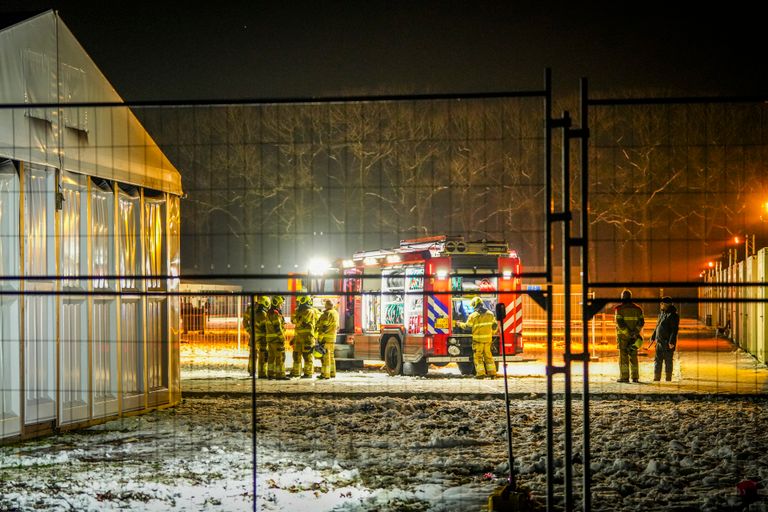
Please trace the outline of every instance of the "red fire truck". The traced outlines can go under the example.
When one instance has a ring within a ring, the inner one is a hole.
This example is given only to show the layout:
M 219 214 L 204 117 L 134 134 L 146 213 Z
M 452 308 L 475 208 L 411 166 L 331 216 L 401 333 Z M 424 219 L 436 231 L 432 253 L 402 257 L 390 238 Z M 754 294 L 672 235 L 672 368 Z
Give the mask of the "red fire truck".
M 521 265 L 517 253 L 510 250 L 506 242 L 478 241 L 464 241 L 463 237 L 437 236 L 403 241 L 398 248 L 356 253 L 351 260 L 337 262 L 340 273 L 335 281 L 335 289 L 340 292 L 340 326 L 336 352 L 336 359 L 383 360 L 389 375 L 425 375 L 430 364 L 442 366 L 455 361 L 462 374 L 474 374 L 470 331 L 457 326 L 454 321 L 465 321 L 472 310 L 469 304 L 472 297 L 480 296 L 490 311 L 494 311 L 498 301 L 505 303 L 506 314 L 503 324 L 506 355 L 512 356 L 523 352 L 522 325 Z M 502 361 L 498 334 L 491 345 L 495 360 Z

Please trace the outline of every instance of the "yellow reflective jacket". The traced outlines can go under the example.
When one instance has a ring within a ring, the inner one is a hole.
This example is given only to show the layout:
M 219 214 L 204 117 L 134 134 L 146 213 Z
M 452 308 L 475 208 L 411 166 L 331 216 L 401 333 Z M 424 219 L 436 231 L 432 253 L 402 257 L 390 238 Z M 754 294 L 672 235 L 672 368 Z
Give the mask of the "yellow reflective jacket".
M 285 322 L 282 313 L 274 308 L 272 308 L 267 312 L 266 327 L 266 337 L 268 343 L 280 341 L 285 344 Z
M 256 305 L 256 313 L 254 318 L 255 338 L 258 341 L 262 339 L 266 336 L 266 329 L 267 313 L 265 308 L 260 305 Z M 250 336 L 251 332 L 251 308 L 249 305 L 243 316 L 243 326 Z
M 493 333 L 498 330 L 498 325 L 494 315 L 486 309 L 480 311 L 476 311 L 470 314 L 466 322 L 456 322 L 462 328 L 471 328 L 472 336 L 473 341 L 482 342 L 492 342 Z
M 322 343 L 331 342 L 335 342 L 336 336 L 336 332 L 338 328 L 339 318 L 338 312 L 334 309 L 325 309 L 317 320 L 316 326 L 318 341 Z
M 639 334 L 644 324 L 644 317 L 642 308 L 634 303 L 623 303 L 615 307 L 615 318 L 617 337 L 617 342 L 621 339 L 629 341 L 634 341 Z
M 317 309 L 304 305 L 297 308 L 292 316 L 291 320 L 295 327 L 296 339 L 302 341 L 311 340 L 315 335 L 315 330 L 318 314 Z

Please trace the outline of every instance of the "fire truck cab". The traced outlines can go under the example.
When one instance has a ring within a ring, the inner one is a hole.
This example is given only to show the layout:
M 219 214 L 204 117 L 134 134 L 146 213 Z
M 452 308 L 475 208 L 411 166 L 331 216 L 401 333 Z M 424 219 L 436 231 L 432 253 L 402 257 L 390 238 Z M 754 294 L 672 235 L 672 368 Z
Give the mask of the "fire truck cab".
M 338 262 L 340 274 L 335 286 L 340 293 L 340 328 L 337 343 L 337 359 L 347 357 L 359 360 L 383 360 L 389 375 L 425 375 L 430 364 L 442 366 L 455 361 L 463 375 L 474 373 L 470 331 L 459 327 L 455 322 L 465 321 L 471 312 L 470 301 L 475 295 L 481 297 L 488 309 L 493 312 L 498 301 L 504 303 L 506 313 L 503 323 L 505 355 L 510 356 L 523 352 L 522 325 L 521 264 L 517 253 L 508 249 L 507 242 L 479 241 L 465 242 L 462 237 L 437 236 L 412 240 L 402 240 L 398 248 L 356 253 L 352 259 Z M 500 338 L 497 332 L 491 345 L 495 361 L 501 361 Z

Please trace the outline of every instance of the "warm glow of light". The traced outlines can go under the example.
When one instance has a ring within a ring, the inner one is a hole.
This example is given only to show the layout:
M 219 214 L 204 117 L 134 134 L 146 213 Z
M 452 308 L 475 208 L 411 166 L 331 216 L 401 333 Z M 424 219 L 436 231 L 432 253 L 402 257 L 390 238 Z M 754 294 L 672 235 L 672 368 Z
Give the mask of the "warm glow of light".
M 714 268 L 714 263 L 713 261 L 709 261 L 707 264 L 709 268 Z
M 354 261 L 352 260 L 346 259 L 342 261 L 342 266 L 345 268 L 350 268 L 354 267 Z
M 388 255 L 386 259 L 388 263 L 397 263 L 401 261 L 401 259 L 400 255 L 395 255 L 397 254 L 393 255 Z
M 373 257 L 366 257 L 365 259 L 364 257 L 363 263 L 366 265 L 372 265 L 377 263 L 377 259 Z
M 512 272 L 508 270 L 504 270 L 506 271 L 503 271 L 502 275 L 504 279 L 511 279 L 512 277 Z
M 446 279 L 448 275 L 448 271 L 444 269 L 438 269 L 436 273 L 437 278 L 440 279 Z
M 740 242 L 741 241 L 739 236 L 735 236 L 734 238 L 734 242 L 735 244 L 739 244 Z
M 331 266 L 328 260 L 323 258 L 314 258 L 309 261 L 308 266 L 309 273 L 313 275 L 320 275 L 324 274 L 326 270 Z

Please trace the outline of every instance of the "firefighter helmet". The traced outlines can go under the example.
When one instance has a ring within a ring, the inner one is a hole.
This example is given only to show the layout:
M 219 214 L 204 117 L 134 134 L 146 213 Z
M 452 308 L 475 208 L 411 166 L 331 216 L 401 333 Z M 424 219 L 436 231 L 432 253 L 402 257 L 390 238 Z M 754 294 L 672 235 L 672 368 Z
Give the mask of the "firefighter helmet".
M 481 298 L 477 296 L 476 296 L 471 299 L 470 304 L 471 307 L 476 310 L 479 306 L 483 305 L 483 302 Z
M 297 298 L 297 304 L 302 305 L 307 305 L 311 304 L 312 300 L 310 296 L 306 295 L 299 295 Z
M 312 350 L 314 358 L 318 359 L 322 359 L 322 358 L 325 354 L 327 351 L 325 347 L 322 344 L 318 343 L 316 344 L 315 344 Z
M 324 303 L 325 308 L 329 310 L 334 308 L 335 307 L 333 301 L 330 299 L 326 299 L 325 298 Z
M 271 305 L 274 307 L 278 307 L 278 308 L 282 306 L 284 302 L 284 298 L 282 296 L 278 295 L 277 296 L 273 296 L 271 300 Z
M 270 305 L 270 298 L 267 296 L 259 296 L 258 299 L 257 304 L 264 307 L 264 308 L 268 308 Z

